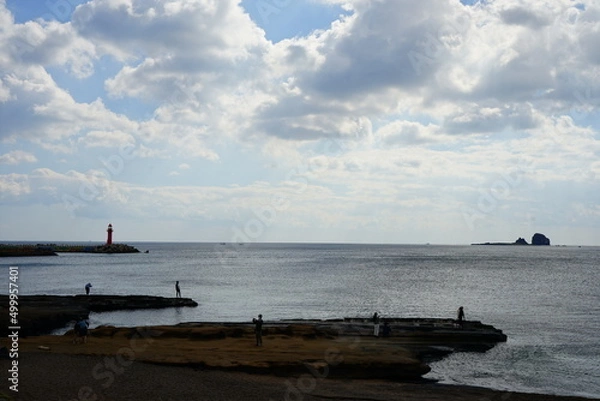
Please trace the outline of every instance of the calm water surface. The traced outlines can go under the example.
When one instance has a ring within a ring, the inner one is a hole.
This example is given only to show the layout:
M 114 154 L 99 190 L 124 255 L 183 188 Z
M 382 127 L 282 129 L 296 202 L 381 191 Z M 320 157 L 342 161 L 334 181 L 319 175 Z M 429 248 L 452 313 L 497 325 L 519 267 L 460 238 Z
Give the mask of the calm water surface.
M 201 305 L 197 308 L 168 309 L 157 311 L 116 312 L 92 315 L 92 325 L 107 324 L 120 325 L 173 324 L 185 321 L 247 321 L 261 312 L 268 321 L 286 318 L 337 318 L 351 316 L 370 316 L 375 310 L 384 316 L 405 317 L 454 317 L 457 306 L 464 305 L 467 319 L 483 321 L 503 330 L 510 339 L 484 354 L 458 353 L 432 365 L 433 371 L 427 376 L 448 383 L 476 385 L 502 389 L 600 398 L 600 284 L 599 275 L 600 247 L 415 246 L 399 245 L 261 244 L 135 243 L 136 248 L 150 253 L 123 255 L 62 254 L 58 257 L 0 258 L 2 269 L 19 265 L 20 294 L 82 294 L 85 283 L 92 282 L 92 293 L 175 296 L 174 282 L 179 279 L 183 296 L 193 298 Z

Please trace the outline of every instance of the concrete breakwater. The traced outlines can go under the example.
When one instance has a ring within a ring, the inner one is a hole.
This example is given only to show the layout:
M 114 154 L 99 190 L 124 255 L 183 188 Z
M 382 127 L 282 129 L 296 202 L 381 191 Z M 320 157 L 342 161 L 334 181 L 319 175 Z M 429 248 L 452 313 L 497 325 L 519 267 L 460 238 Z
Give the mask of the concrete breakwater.
M 36 256 L 56 256 L 60 253 L 105 253 L 109 254 L 120 253 L 140 253 L 138 249 L 132 246 L 124 244 L 80 245 L 56 244 L 37 244 L 33 245 L 27 244 L 0 244 L 0 257 L 13 257 Z

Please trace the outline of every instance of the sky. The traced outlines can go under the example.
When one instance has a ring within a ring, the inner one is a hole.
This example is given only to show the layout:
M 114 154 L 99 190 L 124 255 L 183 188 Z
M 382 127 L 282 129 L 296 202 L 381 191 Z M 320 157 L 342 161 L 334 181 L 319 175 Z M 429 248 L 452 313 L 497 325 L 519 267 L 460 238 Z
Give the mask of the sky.
M 600 2 L 588 0 L 184 0 L 0 0 L 0 241 L 104 241 L 108 223 L 113 223 L 115 241 L 311 242 L 468 244 L 473 242 L 511 241 L 543 232 L 554 244 L 600 245 Z

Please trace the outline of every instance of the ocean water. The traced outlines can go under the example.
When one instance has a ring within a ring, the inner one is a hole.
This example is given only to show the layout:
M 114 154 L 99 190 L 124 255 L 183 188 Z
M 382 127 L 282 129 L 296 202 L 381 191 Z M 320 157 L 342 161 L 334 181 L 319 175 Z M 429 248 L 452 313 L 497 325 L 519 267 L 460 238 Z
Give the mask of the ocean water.
M 267 321 L 289 318 L 337 318 L 353 316 L 371 316 L 375 310 L 385 317 L 454 317 L 457 306 L 464 306 L 467 320 L 480 320 L 503 330 L 508 336 L 508 342 L 497 346 L 485 353 L 456 353 L 432 365 L 432 372 L 426 376 L 447 383 L 482 386 L 496 389 L 600 398 L 600 247 L 419 246 L 407 245 L 279 244 L 135 243 L 131 243 L 146 253 L 119 255 L 62 254 L 58 257 L 1 258 L 0 267 L 8 283 L 8 266 L 19 266 L 19 294 L 67 294 L 84 293 L 84 284 L 93 283 L 92 292 L 100 294 L 136 294 L 175 296 L 174 282 L 179 279 L 183 296 L 195 299 L 200 307 L 144 311 L 100 313 L 91 315 L 92 327 L 102 324 L 126 326 L 202 321 L 248 321 L 261 312 Z

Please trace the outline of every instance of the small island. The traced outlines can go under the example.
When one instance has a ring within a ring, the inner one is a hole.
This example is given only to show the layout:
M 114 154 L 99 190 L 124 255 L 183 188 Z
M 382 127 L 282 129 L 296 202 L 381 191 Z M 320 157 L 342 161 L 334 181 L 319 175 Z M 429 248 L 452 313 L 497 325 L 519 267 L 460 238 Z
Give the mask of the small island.
M 535 233 L 532 237 L 531 244 L 528 243 L 524 238 L 520 237 L 514 242 L 496 242 L 474 243 L 470 245 L 532 245 L 538 246 L 540 245 L 549 246 L 550 244 L 550 239 L 543 234 L 539 233 Z

